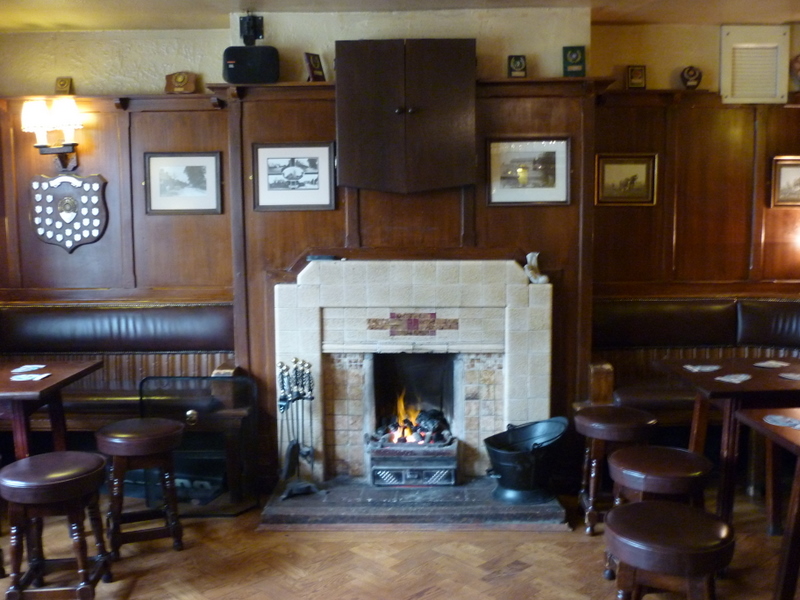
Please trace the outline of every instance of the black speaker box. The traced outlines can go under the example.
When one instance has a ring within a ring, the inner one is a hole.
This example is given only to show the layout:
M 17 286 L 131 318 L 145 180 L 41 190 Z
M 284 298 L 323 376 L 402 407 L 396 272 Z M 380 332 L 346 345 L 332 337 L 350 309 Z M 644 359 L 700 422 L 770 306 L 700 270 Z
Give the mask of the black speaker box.
M 276 83 L 279 78 L 279 54 L 276 48 L 271 46 L 232 46 L 225 49 L 223 57 L 223 77 L 226 82 L 236 84 Z

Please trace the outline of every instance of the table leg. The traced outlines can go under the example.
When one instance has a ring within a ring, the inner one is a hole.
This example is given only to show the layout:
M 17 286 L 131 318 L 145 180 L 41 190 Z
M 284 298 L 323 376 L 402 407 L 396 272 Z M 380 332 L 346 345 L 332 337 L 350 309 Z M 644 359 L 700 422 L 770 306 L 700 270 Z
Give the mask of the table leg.
M 689 450 L 695 452 L 702 454 L 704 453 L 708 425 L 709 403 L 708 399 L 703 395 L 698 393 L 695 398 L 691 428 L 689 446 Z
M 60 392 L 56 392 L 52 397 L 48 399 L 48 408 L 51 426 L 54 450 L 59 451 L 63 451 L 67 450 L 66 432 L 66 421 Z
M 731 523 L 734 496 L 735 480 L 735 472 L 738 454 L 740 423 L 735 417 L 735 412 L 740 408 L 741 402 L 733 399 L 722 399 L 721 403 L 722 415 L 722 434 L 720 456 L 720 479 L 718 492 L 717 515 L 726 522 Z
M 787 522 L 783 537 L 781 555 L 774 597 L 775 600 L 793 600 L 795 593 L 800 565 L 800 513 L 800 474 L 800 459 L 796 463 L 794 476 L 787 516 Z
M 12 416 L 11 421 L 15 455 L 17 460 L 30 456 L 30 434 L 29 417 L 22 402 L 12 402 L 11 409 Z
M 769 439 L 765 439 L 765 500 L 767 517 L 768 531 L 769 535 L 779 535 L 782 531 L 782 502 L 780 484 L 780 448 Z

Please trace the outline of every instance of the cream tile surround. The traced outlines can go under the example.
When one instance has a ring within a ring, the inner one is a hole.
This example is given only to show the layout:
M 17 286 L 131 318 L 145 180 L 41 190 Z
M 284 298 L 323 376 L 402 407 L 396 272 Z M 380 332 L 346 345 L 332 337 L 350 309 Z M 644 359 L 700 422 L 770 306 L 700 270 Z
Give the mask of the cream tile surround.
M 296 282 L 275 285 L 275 337 L 277 361 L 290 364 L 294 357 L 310 362 L 315 383 L 315 401 L 306 439 L 311 438 L 318 454 L 325 447 L 322 405 L 325 387 L 322 375 L 322 355 L 326 353 L 437 352 L 460 353 L 498 353 L 503 355 L 503 422 L 519 424 L 548 418 L 550 414 L 551 337 L 552 327 L 552 286 L 548 284 L 531 284 L 520 265 L 514 261 L 416 261 L 311 261 L 298 276 Z M 368 319 L 387 320 L 392 313 L 435 313 L 436 319 L 457 319 L 458 329 L 438 329 L 434 335 L 391 335 L 388 329 L 369 329 Z M 322 458 L 315 460 L 314 480 L 326 480 Z M 279 440 L 279 449 L 286 446 L 286 440 Z

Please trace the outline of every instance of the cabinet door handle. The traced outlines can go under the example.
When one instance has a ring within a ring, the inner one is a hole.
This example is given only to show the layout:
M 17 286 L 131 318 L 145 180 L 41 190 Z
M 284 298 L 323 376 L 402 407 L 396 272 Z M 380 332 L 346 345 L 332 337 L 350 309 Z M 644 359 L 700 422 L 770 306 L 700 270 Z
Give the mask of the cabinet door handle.
M 406 112 L 409 114 L 413 114 L 417 112 L 419 110 L 413 107 L 408 107 Z
M 405 107 L 401 107 L 403 106 L 399 107 L 394 110 L 395 114 L 400 115 L 405 113 L 406 111 Z

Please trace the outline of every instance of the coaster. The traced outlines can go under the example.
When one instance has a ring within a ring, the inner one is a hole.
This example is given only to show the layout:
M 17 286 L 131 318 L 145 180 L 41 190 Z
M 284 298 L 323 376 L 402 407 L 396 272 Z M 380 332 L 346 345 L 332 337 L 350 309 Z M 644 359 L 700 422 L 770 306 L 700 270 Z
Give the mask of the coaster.
M 788 366 L 791 364 L 782 361 L 772 360 L 768 360 L 758 363 L 754 363 L 754 366 L 762 368 L 779 368 Z
M 751 379 L 751 376 L 747 374 L 729 374 L 731 375 L 719 376 L 714 379 L 728 383 L 733 383 L 738 384 Z
M 43 373 L 39 374 L 19 374 L 11 376 L 11 381 L 38 381 L 47 377 L 51 374 L 49 373 Z
M 684 365 L 684 369 L 688 370 L 688 371 L 697 373 L 698 372 L 712 372 L 720 369 L 722 367 L 718 365 Z
M 789 427 L 795 429 L 800 429 L 800 419 L 792 418 L 779 415 L 767 415 L 762 419 L 767 423 L 776 426 Z
M 31 364 L 27 365 L 24 365 L 11 370 L 12 373 L 24 373 L 30 371 L 38 370 L 43 368 L 47 365 L 38 365 Z

